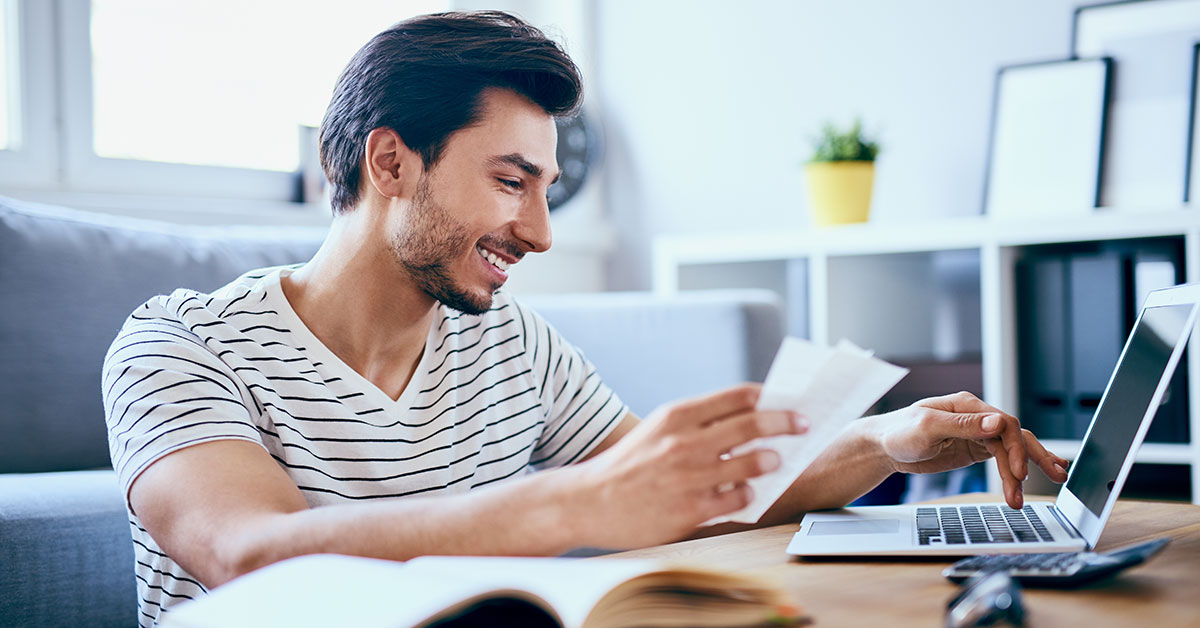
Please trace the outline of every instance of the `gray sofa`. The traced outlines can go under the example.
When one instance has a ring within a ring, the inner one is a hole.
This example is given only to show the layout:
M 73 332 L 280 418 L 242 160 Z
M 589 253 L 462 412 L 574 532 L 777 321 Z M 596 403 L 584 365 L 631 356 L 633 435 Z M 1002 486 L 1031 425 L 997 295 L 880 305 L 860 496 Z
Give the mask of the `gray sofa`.
M 0 198 L 0 626 L 135 626 L 137 616 L 132 544 L 123 502 L 109 460 L 99 388 L 100 368 L 107 346 L 128 314 L 148 297 L 183 286 L 208 291 L 255 267 L 304 261 L 318 248 L 322 234 L 314 230 L 195 228 L 109 217 Z M 782 336 L 782 315 L 770 292 L 743 291 L 684 295 L 667 299 L 632 293 L 524 298 L 581 348 L 634 411 L 644 415 L 661 402 L 749 380 L 761 380 Z

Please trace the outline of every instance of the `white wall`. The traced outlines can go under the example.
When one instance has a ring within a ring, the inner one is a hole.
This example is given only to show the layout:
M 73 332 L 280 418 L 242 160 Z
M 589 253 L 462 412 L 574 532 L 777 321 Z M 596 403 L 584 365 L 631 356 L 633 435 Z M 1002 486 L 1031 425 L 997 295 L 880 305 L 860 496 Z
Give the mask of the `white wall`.
M 847 123 L 858 114 L 881 141 L 872 220 L 882 223 L 980 212 L 994 78 L 999 65 L 1068 56 L 1074 6 L 1087 3 L 1069 0 L 888 0 L 790 1 L 784 0 L 698 1 L 590 0 L 593 25 L 591 99 L 600 101 L 606 127 L 605 201 L 617 232 L 617 248 L 609 263 L 609 287 L 619 289 L 649 288 L 649 246 L 654 235 L 804 228 L 808 223 L 802 167 L 810 152 L 810 139 L 826 119 Z

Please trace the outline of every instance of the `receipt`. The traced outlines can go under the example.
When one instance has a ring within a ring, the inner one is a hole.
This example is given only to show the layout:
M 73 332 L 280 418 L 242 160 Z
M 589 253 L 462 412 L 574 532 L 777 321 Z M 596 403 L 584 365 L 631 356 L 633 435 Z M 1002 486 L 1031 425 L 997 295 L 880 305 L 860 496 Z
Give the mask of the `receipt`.
M 706 525 L 730 521 L 754 524 L 836 437 L 849 422 L 860 417 L 879 399 L 908 373 L 907 369 L 890 364 L 845 340 L 833 348 L 820 346 L 803 339 L 788 337 L 784 341 L 769 371 L 756 407 L 760 410 L 792 410 L 809 420 L 810 426 L 807 433 L 758 439 L 734 449 L 730 454 L 737 455 L 756 449 L 773 449 L 780 454 L 781 466 L 774 472 L 747 481 L 755 493 L 752 503 L 738 511 L 712 519 Z

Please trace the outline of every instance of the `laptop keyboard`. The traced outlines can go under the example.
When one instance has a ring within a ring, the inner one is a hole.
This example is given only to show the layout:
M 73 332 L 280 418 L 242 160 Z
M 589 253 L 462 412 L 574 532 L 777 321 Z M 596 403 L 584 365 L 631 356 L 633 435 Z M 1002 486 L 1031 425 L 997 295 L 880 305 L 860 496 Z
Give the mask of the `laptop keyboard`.
M 939 540 L 947 544 L 972 544 L 1049 542 L 1053 538 L 1030 504 L 1019 510 L 1000 505 L 962 506 L 920 507 L 915 510 L 916 526 L 920 545 L 929 545 Z

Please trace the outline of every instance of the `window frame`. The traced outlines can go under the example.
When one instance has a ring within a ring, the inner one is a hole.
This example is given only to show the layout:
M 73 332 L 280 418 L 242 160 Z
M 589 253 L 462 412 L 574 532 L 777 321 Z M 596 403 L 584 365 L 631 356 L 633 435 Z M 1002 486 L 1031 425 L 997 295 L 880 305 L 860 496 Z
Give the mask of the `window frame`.
M 58 23 L 63 61 L 60 65 L 61 89 L 61 152 L 64 188 L 91 192 L 230 197 L 249 200 L 292 201 L 295 173 L 243 168 L 198 165 L 102 157 L 95 153 L 93 130 L 94 111 L 91 54 L 91 0 L 57 0 L 60 7 Z
M 15 116 L 11 137 L 16 138 L 16 147 L 0 149 L 0 184 L 28 187 L 49 187 L 58 183 L 57 160 L 56 98 L 55 3 L 26 0 L 0 0 L 0 9 L 6 13 L 6 23 L 9 50 L 15 53 L 15 60 L 9 60 L 10 68 L 15 70 L 16 79 L 11 87 L 17 91 L 18 108 L 9 115 Z

